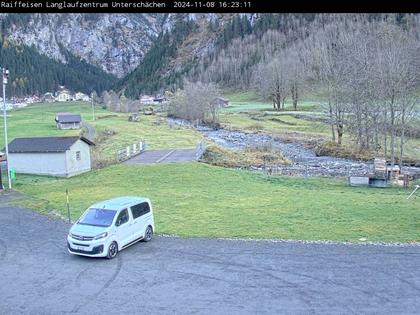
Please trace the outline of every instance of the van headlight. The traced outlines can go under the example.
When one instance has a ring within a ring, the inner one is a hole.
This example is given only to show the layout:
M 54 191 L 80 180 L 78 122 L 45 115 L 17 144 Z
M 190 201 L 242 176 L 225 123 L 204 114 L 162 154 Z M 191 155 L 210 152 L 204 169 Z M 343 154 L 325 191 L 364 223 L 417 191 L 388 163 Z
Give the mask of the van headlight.
M 94 240 L 103 239 L 101 238 L 106 238 L 108 235 L 108 233 L 106 232 L 103 233 L 98 235 L 93 238 Z

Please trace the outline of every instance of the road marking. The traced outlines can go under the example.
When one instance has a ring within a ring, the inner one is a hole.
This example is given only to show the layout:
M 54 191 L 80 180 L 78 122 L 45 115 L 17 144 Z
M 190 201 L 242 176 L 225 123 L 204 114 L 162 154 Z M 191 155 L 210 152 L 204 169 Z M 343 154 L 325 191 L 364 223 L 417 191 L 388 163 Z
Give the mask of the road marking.
M 155 163 L 159 163 L 164 160 L 170 155 L 177 150 L 175 149 L 171 151 L 156 161 Z

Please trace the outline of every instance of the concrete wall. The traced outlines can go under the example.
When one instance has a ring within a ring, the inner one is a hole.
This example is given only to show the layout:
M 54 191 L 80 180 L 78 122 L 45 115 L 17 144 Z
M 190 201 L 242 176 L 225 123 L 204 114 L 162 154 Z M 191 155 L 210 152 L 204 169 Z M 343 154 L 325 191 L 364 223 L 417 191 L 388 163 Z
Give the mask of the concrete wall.
M 87 172 L 91 170 L 91 165 L 90 146 L 83 141 L 79 140 L 71 146 L 70 150 L 66 151 L 66 161 L 68 176 L 72 176 Z M 78 150 L 80 153 L 80 160 L 77 160 L 77 154 Z
M 10 153 L 9 158 L 10 168 L 15 169 L 17 173 L 33 174 L 42 175 L 63 176 L 67 176 L 66 165 L 66 155 L 63 151 L 62 153 Z

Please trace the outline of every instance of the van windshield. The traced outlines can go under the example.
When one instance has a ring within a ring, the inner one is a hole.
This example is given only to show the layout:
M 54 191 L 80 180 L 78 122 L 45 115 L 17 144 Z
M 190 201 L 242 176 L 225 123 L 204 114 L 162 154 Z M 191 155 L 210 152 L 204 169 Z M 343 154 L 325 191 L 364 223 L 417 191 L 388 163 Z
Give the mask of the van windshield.
M 106 227 L 108 227 L 112 224 L 114 217 L 117 212 L 116 210 L 102 209 L 93 208 L 89 208 L 83 217 L 79 219 L 78 224 L 87 225 Z

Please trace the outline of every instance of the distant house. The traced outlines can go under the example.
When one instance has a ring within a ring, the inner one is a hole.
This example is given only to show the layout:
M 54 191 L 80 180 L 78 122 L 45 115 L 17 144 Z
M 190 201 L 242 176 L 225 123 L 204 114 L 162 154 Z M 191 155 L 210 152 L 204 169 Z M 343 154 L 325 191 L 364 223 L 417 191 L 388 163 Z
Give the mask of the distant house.
M 42 98 L 43 101 L 46 102 L 53 102 L 55 101 L 55 97 L 54 97 L 53 93 L 48 92 L 44 94 Z
M 29 103 L 24 102 L 20 102 L 18 103 L 14 103 L 13 106 L 15 109 L 19 108 L 23 108 L 29 105 L 27 104 Z
M 140 103 L 143 104 L 153 104 L 155 103 L 154 99 L 156 99 L 152 96 L 146 95 L 142 95 L 140 98 Z
M 57 96 L 56 98 L 58 102 L 64 102 L 71 101 L 73 100 L 73 96 L 70 91 L 63 86 L 60 86 L 58 93 L 57 91 Z
M 216 100 L 218 106 L 221 107 L 227 107 L 229 104 L 229 100 L 225 98 L 221 97 L 217 97 Z
M 23 100 L 28 104 L 30 104 L 35 103 L 40 101 L 40 98 L 38 96 L 34 95 L 32 96 L 27 97 Z
M 165 97 L 161 95 L 154 97 L 154 103 L 162 103 L 166 101 Z
M 81 123 L 82 119 L 80 114 L 64 113 L 57 113 L 55 117 L 55 119 L 56 125 L 58 129 L 80 129 L 81 127 Z
M 87 95 L 81 92 L 77 92 L 76 94 L 75 92 L 74 99 L 77 101 L 86 101 L 86 102 L 90 101 L 90 97 Z
M 40 137 L 18 138 L 14 139 L 9 145 L 9 154 L 8 161 L 10 168 L 15 170 L 17 173 L 69 177 L 77 175 L 91 170 L 91 161 L 90 148 L 94 143 L 83 137 Z

